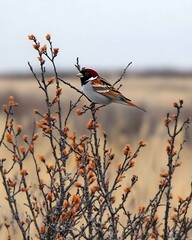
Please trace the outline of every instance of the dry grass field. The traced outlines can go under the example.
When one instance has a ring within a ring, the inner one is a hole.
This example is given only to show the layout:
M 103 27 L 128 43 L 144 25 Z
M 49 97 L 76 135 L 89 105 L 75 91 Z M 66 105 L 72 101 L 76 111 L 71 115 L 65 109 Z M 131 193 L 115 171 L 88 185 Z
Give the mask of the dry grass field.
M 137 160 L 132 173 L 136 174 L 140 178 L 132 193 L 128 205 L 136 212 L 139 205 L 145 205 L 157 190 L 159 182 L 159 174 L 166 169 L 166 158 L 167 133 L 163 122 L 167 112 L 174 113 L 173 102 L 183 98 L 184 102 L 184 108 L 182 114 L 183 120 L 188 117 L 192 117 L 192 79 L 188 78 L 158 77 L 129 77 L 122 80 L 123 87 L 121 87 L 121 92 L 136 103 L 147 109 L 148 113 L 144 113 L 135 109 L 120 105 L 112 104 L 99 110 L 98 115 L 98 121 L 100 124 L 100 132 L 105 131 L 108 136 L 108 144 L 113 150 L 115 154 L 114 172 L 116 165 L 121 159 L 123 146 L 128 143 L 135 149 L 142 138 L 148 145 L 142 150 Z M 13 95 L 19 104 L 15 113 L 15 117 L 18 123 L 23 125 L 24 129 L 24 133 L 30 133 L 34 120 L 33 109 L 37 109 L 41 110 L 45 108 L 43 95 L 38 87 L 36 81 L 32 79 L 21 80 L 19 79 L 0 79 L 1 88 L 0 89 L 0 104 L 6 103 L 9 95 Z M 185 196 L 189 193 L 192 173 L 192 163 L 191 159 L 192 143 L 190 128 L 186 136 L 182 136 L 179 143 L 186 137 L 187 141 L 181 155 L 183 164 L 177 171 L 175 175 L 173 184 L 175 197 L 178 195 Z M 78 117 L 74 111 L 69 120 L 69 125 L 79 136 L 86 131 L 86 124 L 90 118 L 89 113 Z M 69 102 L 78 98 L 77 93 L 68 87 L 63 85 L 63 112 L 66 113 L 69 106 Z M 5 194 L 0 182 L 1 197 L 0 195 L 1 214 L 10 213 L 7 209 L 7 204 L 4 200 Z M 36 151 L 43 152 L 49 156 L 49 150 L 43 140 Z M 79 81 L 73 78 L 64 79 L 77 86 L 81 87 Z M 119 76 L 106 76 L 109 81 L 114 82 Z M 83 104 L 88 104 L 87 100 L 83 98 L 77 108 L 81 108 Z M 0 153 L 0 157 L 6 157 L 6 150 L 1 148 Z M 33 168 L 29 158 L 27 164 L 29 169 Z M 4 120 L 1 114 L 1 123 Z M 0 125 L 0 131 L 2 131 L 2 124 Z M 71 166 L 74 166 L 72 161 Z

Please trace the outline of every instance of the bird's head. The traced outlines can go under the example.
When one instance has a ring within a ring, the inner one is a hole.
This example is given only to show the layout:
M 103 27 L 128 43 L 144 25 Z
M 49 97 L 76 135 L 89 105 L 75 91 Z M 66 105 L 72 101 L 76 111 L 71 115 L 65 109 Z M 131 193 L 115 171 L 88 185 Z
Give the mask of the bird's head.
M 98 77 L 99 75 L 95 70 L 87 68 L 83 68 L 77 75 L 77 78 L 78 76 L 81 80 L 82 85 L 85 84 L 92 78 Z

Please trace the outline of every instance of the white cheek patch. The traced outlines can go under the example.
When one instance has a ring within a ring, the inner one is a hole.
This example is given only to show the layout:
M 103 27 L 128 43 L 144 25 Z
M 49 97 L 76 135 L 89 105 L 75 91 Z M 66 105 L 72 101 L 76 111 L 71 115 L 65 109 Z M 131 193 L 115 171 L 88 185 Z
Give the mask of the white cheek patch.
M 93 77 L 89 78 L 89 81 L 92 81 L 97 79 L 97 75 L 96 77 Z

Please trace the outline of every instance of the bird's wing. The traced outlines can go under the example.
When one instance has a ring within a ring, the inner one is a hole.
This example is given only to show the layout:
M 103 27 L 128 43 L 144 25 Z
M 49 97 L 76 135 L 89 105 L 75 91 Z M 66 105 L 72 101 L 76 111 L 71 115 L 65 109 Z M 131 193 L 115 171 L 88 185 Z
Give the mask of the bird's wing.
M 104 79 L 100 77 L 95 77 L 97 78 L 92 79 L 92 85 L 94 90 L 98 93 L 104 96 L 109 98 L 114 102 L 121 103 L 119 104 L 124 104 L 130 106 L 135 107 L 145 112 L 147 112 L 147 111 L 136 104 L 129 99 L 127 98 L 116 89 L 107 81 Z
M 97 92 L 109 98 L 113 101 L 118 101 L 116 102 L 123 101 L 131 101 L 124 96 L 116 89 L 106 80 L 104 78 L 98 77 L 94 79 L 93 78 L 92 83 L 93 89 Z

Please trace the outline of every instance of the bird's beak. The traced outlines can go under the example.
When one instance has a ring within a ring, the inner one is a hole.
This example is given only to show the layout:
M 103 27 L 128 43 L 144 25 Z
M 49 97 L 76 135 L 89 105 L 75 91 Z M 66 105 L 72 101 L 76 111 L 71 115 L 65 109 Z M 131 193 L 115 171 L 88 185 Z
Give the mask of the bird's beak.
M 83 78 L 83 74 L 79 72 L 76 76 L 80 78 Z

